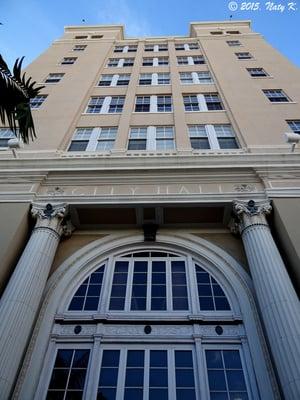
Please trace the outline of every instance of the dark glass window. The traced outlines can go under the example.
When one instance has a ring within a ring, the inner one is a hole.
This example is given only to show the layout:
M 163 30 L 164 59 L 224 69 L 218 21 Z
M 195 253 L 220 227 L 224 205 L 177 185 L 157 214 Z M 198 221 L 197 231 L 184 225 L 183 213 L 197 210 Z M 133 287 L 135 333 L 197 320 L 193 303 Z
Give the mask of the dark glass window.
M 211 399 L 235 399 L 248 400 L 247 390 L 240 355 L 238 350 L 205 350 L 209 387 Z
M 82 399 L 85 383 L 87 369 L 89 358 L 90 350 L 86 349 L 61 349 L 58 350 L 51 378 L 47 394 L 47 400 L 58 399 Z
M 120 354 L 120 350 L 103 350 L 102 356 L 102 360 L 100 373 L 98 390 L 97 399 L 102 400 L 116 400 L 116 396 L 118 376 L 119 364 Z
M 223 107 L 220 99 L 217 93 L 213 93 L 209 94 L 204 94 L 204 95 L 208 110 L 223 110 Z
M 176 387 L 176 400 L 196 400 L 194 372 L 192 351 L 183 351 L 179 350 L 175 352 L 175 365 Z
M 96 311 L 98 308 L 102 286 L 103 277 L 104 271 L 104 264 L 85 279 L 85 280 L 80 286 L 75 293 L 69 306 L 69 311 Z
M 271 102 L 288 102 L 290 101 L 286 94 L 280 89 L 269 89 L 267 90 L 263 90 L 264 93 L 270 101 Z
M 230 310 L 230 306 L 225 294 L 220 286 L 212 276 L 197 264 L 195 266 L 196 270 L 196 274 L 198 289 L 198 293 L 200 309 L 204 311 L 215 310 L 213 311 L 224 310 Z

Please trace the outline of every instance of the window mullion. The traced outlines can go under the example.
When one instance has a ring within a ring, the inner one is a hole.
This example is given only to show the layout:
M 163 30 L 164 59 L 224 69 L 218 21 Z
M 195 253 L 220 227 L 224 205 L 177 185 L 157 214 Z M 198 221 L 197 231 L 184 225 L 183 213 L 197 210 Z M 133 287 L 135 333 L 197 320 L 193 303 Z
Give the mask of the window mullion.
M 131 309 L 131 303 L 133 284 L 133 274 L 134 264 L 134 260 L 132 257 L 129 262 L 128 274 L 127 279 L 127 285 L 126 290 L 125 305 L 124 310 L 129 312 Z
M 187 57 L 188 61 L 188 65 L 194 65 L 193 57 L 189 56 Z
M 119 67 L 117 68 L 123 67 L 124 62 L 124 58 L 120 58 L 122 59 L 119 59 L 117 67 Z
M 98 140 L 101 130 L 102 129 L 98 127 L 94 127 L 91 134 L 86 150 L 87 151 L 95 151 L 97 146 Z
M 157 96 L 155 95 L 151 95 L 150 98 L 150 112 L 153 113 L 157 112 Z
M 103 291 L 100 298 L 100 307 L 99 312 L 101 313 L 105 313 L 107 309 L 108 310 L 109 310 L 109 306 L 112 288 L 113 279 L 114 275 L 114 260 L 112 256 L 110 256 L 107 261 L 104 271 L 103 282 L 102 281 Z M 113 273 L 110 272 L 113 271 Z
M 167 350 L 168 356 L 168 396 L 169 400 L 177 399 L 176 398 L 176 382 L 175 369 L 175 365 L 174 348 L 170 348 Z
M 200 373 L 196 374 L 196 380 L 198 384 L 200 389 L 196 392 L 200 392 L 200 399 L 204 399 L 209 398 L 209 393 L 208 378 L 206 378 L 205 374 L 207 374 L 206 362 L 205 357 L 205 353 L 202 347 L 202 339 L 200 338 L 196 338 L 195 341 L 195 357 L 196 363 L 194 367 L 195 371 L 203 371 L 203 373 Z
M 166 261 L 166 287 L 167 305 L 167 310 L 170 311 L 173 309 L 172 302 L 172 288 L 171 269 L 171 265 L 170 258 L 167 258 Z
M 149 398 L 149 391 L 150 373 L 150 351 L 149 349 L 145 349 L 144 352 L 144 387 L 143 400 L 148 400 Z
M 156 127 L 152 126 L 148 126 L 147 129 L 147 142 L 146 149 L 149 150 L 155 151 L 156 149 Z
M 190 255 L 188 255 L 186 265 L 186 269 L 187 283 L 188 287 L 187 288 L 189 300 L 190 310 L 192 314 L 197 314 L 199 309 L 199 303 L 198 296 L 196 275 L 195 268 L 192 258 Z M 195 288 L 195 290 L 192 289 Z
M 192 72 L 191 75 L 192 75 L 193 83 L 195 84 L 199 84 L 201 83 L 198 76 L 197 72 Z
M 154 57 L 153 60 L 153 66 L 157 67 L 158 65 L 158 57 Z
M 104 99 L 101 109 L 100 114 L 104 114 L 108 113 L 109 108 L 112 98 L 111 96 L 106 96 Z
M 154 85 L 158 85 L 158 74 L 156 73 L 152 73 L 152 80 L 151 84 Z
M 212 149 L 216 149 L 219 150 L 220 148 L 219 144 L 215 130 L 215 129 L 213 125 L 206 125 L 206 130 L 208 137 L 209 142 Z
M 199 104 L 200 111 L 208 111 L 207 105 L 205 99 L 204 95 L 202 94 L 197 94 L 198 106 Z
M 87 400 L 97 397 L 97 392 L 98 386 L 94 383 L 99 381 L 101 363 L 100 352 L 100 344 L 101 340 L 98 336 L 94 341 L 90 354 L 90 359 L 86 375 L 86 386 L 83 398 Z
M 120 348 L 120 353 L 119 364 L 118 373 L 117 388 L 116 395 L 116 399 L 123 399 L 124 397 L 125 380 L 126 372 L 126 363 L 127 349 L 125 348 Z M 124 366 L 121 369 L 120 366 Z
M 152 284 L 152 261 L 150 260 L 148 260 L 147 271 L 147 291 L 146 306 L 146 310 L 151 310 L 151 302 L 152 296 L 151 298 Z
M 114 86 L 113 87 L 117 86 L 117 81 L 118 83 L 119 76 L 118 74 L 114 74 L 112 78 L 110 86 Z

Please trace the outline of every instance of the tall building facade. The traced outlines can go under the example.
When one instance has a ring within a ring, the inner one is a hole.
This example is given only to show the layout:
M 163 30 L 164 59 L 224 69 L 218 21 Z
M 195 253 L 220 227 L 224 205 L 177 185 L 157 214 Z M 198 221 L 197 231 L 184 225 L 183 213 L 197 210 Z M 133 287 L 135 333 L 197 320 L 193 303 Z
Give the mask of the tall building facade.
M 6 127 L 0 128 L 0 212 L 1 216 L 0 277 L 2 296 L 0 306 L 0 399 L 49 400 L 91 399 L 106 400 L 270 400 L 277 399 L 296 400 L 300 398 L 300 322 L 299 301 L 296 293 L 300 280 L 300 152 L 282 139 L 283 132 L 300 134 L 300 71 L 250 29 L 250 21 L 192 22 L 188 36 L 137 38 L 125 38 L 122 26 L 67 26 L 63 36 L 27 68 L 28 75 L 46 87 L 31 103 L 38 138 L 28 146 L 12 151 L 8 142 L 12 135 Z

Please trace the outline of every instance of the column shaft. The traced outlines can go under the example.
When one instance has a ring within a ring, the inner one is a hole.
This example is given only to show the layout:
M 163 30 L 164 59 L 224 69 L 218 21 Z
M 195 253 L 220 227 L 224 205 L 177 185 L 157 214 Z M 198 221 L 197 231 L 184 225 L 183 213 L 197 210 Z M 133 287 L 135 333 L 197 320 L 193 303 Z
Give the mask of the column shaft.
M 0 310 L 0 399 L 8 399 L 15 381 L 33 326 L 56 250 L 60 239 L 60 222 L 57 216 L 52 219 L 51 215 L 42 221 L 42 223 L 38 222 L 27 244 L 1 299 Z M 54 218 L 58 219 L 55 224 Z
M 271 349 L 286 400 L 296 400 L 300 399 L 300 312 L 298 299 L 282 259 L 273 238 L 262 211 L 260 216 L 258 212 L 251 214 L 251 212 L 240 213 L 239 215 L 242 221 L 242 238 L 248 261 L 260 309 Z

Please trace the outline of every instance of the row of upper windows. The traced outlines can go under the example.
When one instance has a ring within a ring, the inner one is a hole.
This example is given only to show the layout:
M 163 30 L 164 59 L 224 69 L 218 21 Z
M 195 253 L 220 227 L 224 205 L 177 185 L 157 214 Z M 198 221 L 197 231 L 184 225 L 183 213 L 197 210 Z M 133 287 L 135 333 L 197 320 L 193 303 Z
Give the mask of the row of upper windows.
M 188 127 L 191 144 L 192 149 L 213 149 L 236 148 L 238 147 L 233 130 L 230 125 L 226 124 L 212 125 L 189 125 Z M 128 150 L 148 150 L 175 149 L 174 127 L 170 126 L 160 126 L 158 127 L 132 127 L 130 131 L 128 146 Z M 74 135 L 68 151 L 106 151 L 112 149 L 117 135 L 117 127 L 91 127 L 87 128 L 78 128 Z M 0 147 L 8 147 L 8 141 L 16 136 L 9 128 L 0 128 Z M 286 120 L 290 128 L 294 133 L 300 134 L 300 120 Z
M 175 150 L 175 138 L 173 126 L 136 126 L 130 128 L 127 146 L 128 150 L 166 151 Z M 188 130 L 192 149 L 212 149 L 216 150 L 223 149 L 234 149 L 239 147 L 232 127 L 228 124 L 213 124 L 209 125 L 189 125 Z M 117 127 L 89 127 L 85 128 L 77 128 L 67 151 L 108 151 L 112 149 L 117 135 Z
M 168 44 L 166 43 L 160 43 L 156 44 L 152 43 L 154 44 L 145 44 L 144 47 L 144 51 L 148 52 L 152 52 L 167 51 L 168 49 Z M 136 52 L 138 46 L 136 45 L 116 45 L 114 49 L 114 53 L 119 53 Z M 198 50 L 199 46 L 197 42 L 193 42 L 191 43 L 176 43 L 175 45 L 175 49 L 178 50 L 187 50 L 185 51 L 194 50 Z

